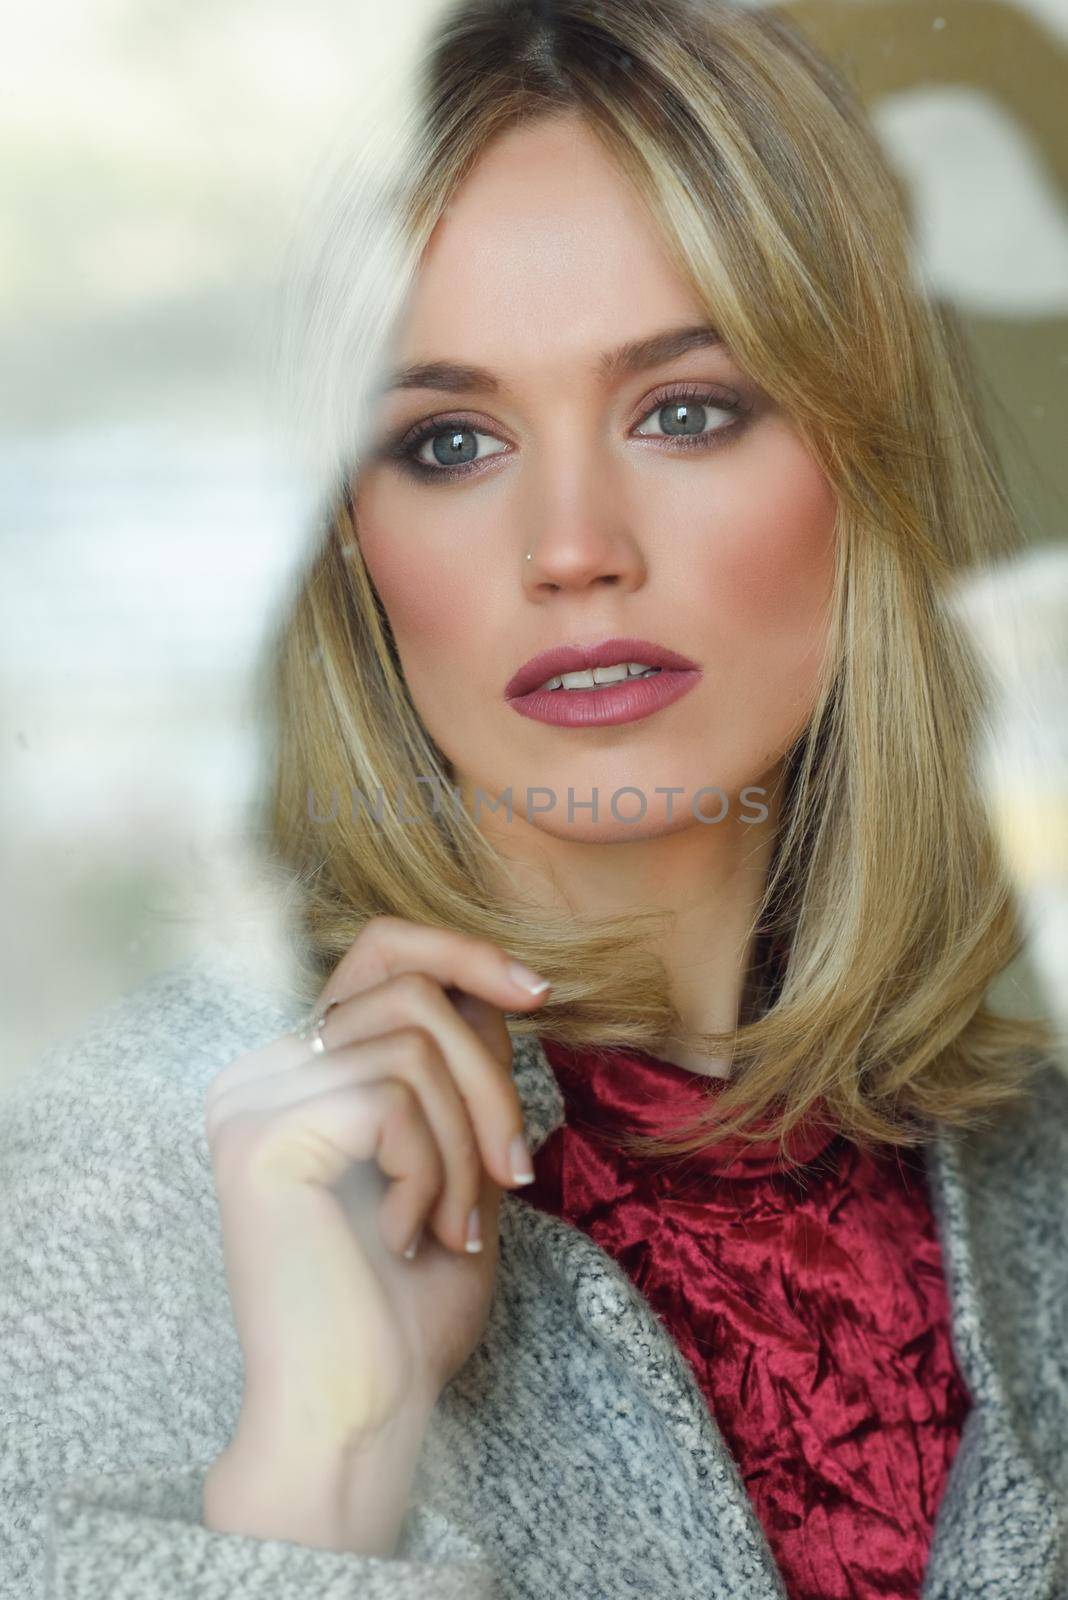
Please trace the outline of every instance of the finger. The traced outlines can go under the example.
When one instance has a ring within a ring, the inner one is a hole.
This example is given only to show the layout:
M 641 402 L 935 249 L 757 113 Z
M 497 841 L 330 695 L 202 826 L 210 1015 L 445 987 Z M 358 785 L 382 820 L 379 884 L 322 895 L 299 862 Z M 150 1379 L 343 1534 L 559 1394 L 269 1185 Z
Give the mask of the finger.
M 483 1042 L 494 1057 L 502 1061 L 510 1075 L 512 1070 L 513 1046 L 511 1035 L 501 1009 L 475 996 L 450 988 L 445 994 L 448 1000 Z
M 304 1099 L 275 1112 L 244 1113 L 229 1118 L 218 1130 L 215 1145 L 219 1183 L 223 1190 L 238 1180 L 275 1191 L 290 1185 L 328 1187 L 340 1182 L 356 1165 L 369 1163 L 392 1182 L 378 1210 L 378 1232 L 389 1249 L 403 1256 L 440 1189 L 444 1176 L 438 1145 L 415 1092 L 404 1081 L 390 1077 L 355 1086 L 349 1085 Z M 401 1188 L 398 1198 L 391 1195 L 399 1180 Z
M 334 1006 L 318 1031 L 328 1051 L 338 1046 L 417 1025 L 435 1040 L 460 1093 L 486 1168 L 504 1188 L 514 1186 L 530 1168 L 529 1154 L 524 1147 L 524 1111 L 511 1070 L 512 1054 L 511 1040 L 503 1020 L 496 1029 L 483 1013 L 481 1027 L 494 1042 L 492 1050 L 444 994 L 438 981 L 421 971 L 407 971 Z M 455 1217 L 455 1227 L 464 1227 L 466 1214 Z
M 377 1155 L 379 1167 L 386 1176 L 394 1179 L 379 1209 L 378 1216 L 382 1237 L 408 1259 L 414 1259 L 426 1225 L 426 1221 L 440 1194 L 444 1175 L 441 1152 L 417 1095 L 412 1092 L 408 1101 L 402 1101 L 384 1120 Z M 433 1165 L 423 1157 L 423 1128 L 430 1133 L 438 1160 Z M 476 1204 L 481 1185 L 482 1168 L 477 1159 L 472 1165 L 474 1175 L 473 1196 L 468 1211 Z M 412 1110 L 413 1105 L 420 1110 L 418 1120 Z
M 204 1104 L 206 1119 L 211 1116 L 214 1107 L 223 1095 L 247 1082 L 261 1080 L 292 1069 L 295 1064 L 308 1062 L 309 1056 L 308 1041 L 296 1033 L 287 1033 L 266 1046 L 244 1052 L 223 1067 L 211 1081 L 206 1092 Z
M 458 994 L 450 1001 L 426 974 L 407 973 L 332 1009 L 318 1031 L 327 1050 L 417 1025 L 438 1041 L 487 1169 L 504 1188 L 528 1181 L 532 1167 L 524 1136 L 524 1112 L 512 1074 L 512 1042 L 502 1012 L 488 1002 Z M 222 1097 L 276 1074 L 286 1077 L 295 1067 L 304 1072 L 318 1057 L 309 1055 L 308 1042 L 289 1034 L 268 1047 L 238 1058 L 219 1073 L 208 1090 L 205 1127 L 212 1131 Z M 455 1116 L 443 1083 L 437 1082 L 437 1097 L 428 1101 L 428 1110 L 450 1165 L 443 1209 L 434 1222 L 443 1243 L 462 1242 L 468 1214 L 467 1184 L 450 1161 L 451 1152 L 463 1146 L 455 1137 Z M 287 1092 L 294 1098 L 308 1092 L 297 1087 Z
M 434 927 L 391 916 L 377 916 L 366 923 L 317 997 L 315 1009 L 318 1014 L 331 999 L 344 999 L 406 971 L 423 971 L 436 978 L 443 988 L 454 987 L 479 996 L 505 1010 L 525 1010 L 544 999 L 551 985 L 489 940 L 450 929 Z
M 393 1074 L 416 1092 L 441 1156 L 444 1182 L 436 1199 L 431 1224 L 443 1244 L 450 1249 L 465 1250 L 470 1209 L 477 1202 L 483 1175 L 483 1161 L 464 1101 L 437 1042 L 419 1028 L 408 1028 L 383 1036 L 333 1049 L 326 1056 L 301 1058 L 295 1069 L 256 1075 L 217 1094 L 205 1118 L 208 1143 L 215 1143 L 226 1120 L 274 1111 L 347 1086 L 355 1087 Z

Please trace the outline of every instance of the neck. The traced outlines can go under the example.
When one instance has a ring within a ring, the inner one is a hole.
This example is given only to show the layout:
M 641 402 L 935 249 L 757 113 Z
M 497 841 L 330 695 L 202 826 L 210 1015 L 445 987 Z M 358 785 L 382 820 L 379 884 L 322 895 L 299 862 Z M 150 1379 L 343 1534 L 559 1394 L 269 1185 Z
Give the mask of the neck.
M 639 907 L 670 912 L 659 949 L 669 975 L 672 998 L 686 1032 L 726 1031 L 736 1026 L 754 943 L 748 932 L 763 898 L 779 817 L 777 773 L 764 779 L 769 817 L 757 823 L 740 821 L 741 807 L 734 801 L 721 823 L 698 823 L 648 837 L 609 842 L 555 837 L 524 822 L 494 841 L 507 857 L 525 906 L 568 911 L 576 915 L 606 915 Z M 721 1077 L 729 1075 L 726 1062 L 680 1048 L 659 1052 L 667 1059 L 695 1071 Z

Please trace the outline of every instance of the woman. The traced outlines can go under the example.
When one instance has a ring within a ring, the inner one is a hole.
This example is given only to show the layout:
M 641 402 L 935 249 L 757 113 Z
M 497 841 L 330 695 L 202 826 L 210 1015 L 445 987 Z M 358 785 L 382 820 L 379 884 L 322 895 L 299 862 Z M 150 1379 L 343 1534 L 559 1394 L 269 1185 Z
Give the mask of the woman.
M 1041 1026 L 995 1016 L 985 990 L 1021 947 L 1011 892 L 969 763 L 982 706 L 973 663 L 940 606 L 943 583 L 1018 539 L 955 342 L 912 288 L 899 201 L 863 119 L 827 66 L 773 13 L 683 1 L 565 0 L 549 8 L 464 0 L 435 34 L 423 85 L 420 155 L 401 200 L 414 271 L 373 415 L 277 648 L 275 781 L 266 817 L 276 860 L 301 888 L 316 999 L 307 1027 L 293 998 L 201 964 L 152 981 L 21 1086 L 4 1119 L 8 1534 L 5 1593 L 56 1596 L 739 1596 L 1062 1596 L 1068 1592 L 1068 1274 L 1055 1242 L 1068 1146 L 1068 1093 Z M 77 1200 L 57 1206 L 61 1170 Z

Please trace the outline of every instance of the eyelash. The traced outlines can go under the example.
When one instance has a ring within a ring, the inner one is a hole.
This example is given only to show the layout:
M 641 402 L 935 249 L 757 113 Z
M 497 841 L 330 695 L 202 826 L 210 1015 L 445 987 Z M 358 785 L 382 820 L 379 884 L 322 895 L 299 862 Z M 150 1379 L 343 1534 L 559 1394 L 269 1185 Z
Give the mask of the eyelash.
M 498 437 L 462 418 L 444 418 L 418 427 L 415 432 L 408 431 L 385 447 L 384 454 L 421 481 L 436 480 L 451 481 L 481 472 L 490 457 L 450 466 L 431 466 L 415 458 L 424 444 L 439 435 L 462 432 Z M 637 420 L 636 426 L 647 421 L 657 412 L 673 402 L 694 401 L 745 419 L 751 407 L 738 398 L 699 386 L 691 386 L 681 390 L 677 387 L 654 394 L 648 407 Z M 702 434 L 688 435 L 640 435 L 643 439 L 671 440 L 670 449 L 695 450 L 715 448 L 728 436 L 740 431 L 744 421 L 735 421 Z

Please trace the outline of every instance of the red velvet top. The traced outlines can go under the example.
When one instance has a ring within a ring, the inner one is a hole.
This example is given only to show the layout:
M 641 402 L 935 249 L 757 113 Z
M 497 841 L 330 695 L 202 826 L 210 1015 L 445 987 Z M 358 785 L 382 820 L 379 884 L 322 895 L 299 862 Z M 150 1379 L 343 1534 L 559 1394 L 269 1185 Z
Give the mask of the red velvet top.
M 808 1122 L 789 1143 L 804 1170 L 782 1168 L 773 1141 L 745 1151 L 741 1141 L 685 1158 L 685 1165 L 620 1154 L 604 1135 L 621 1129 L 650 1133 L 693 1113 L 722 1082 L 633 1050 L 581 1051 L 541 1041 L 564 1096 L 567 1118 L 535 1155 L 536 1183 L 513 1193 L 582 1229 L 619 1263 L 667 1327 L 687 1359 L 736 1461 L 792 1600 L 918 1600 L 934 1519 L 971 1401 L 950 1345 L 948 1304 L 920 1149 L 871 1152 Z

